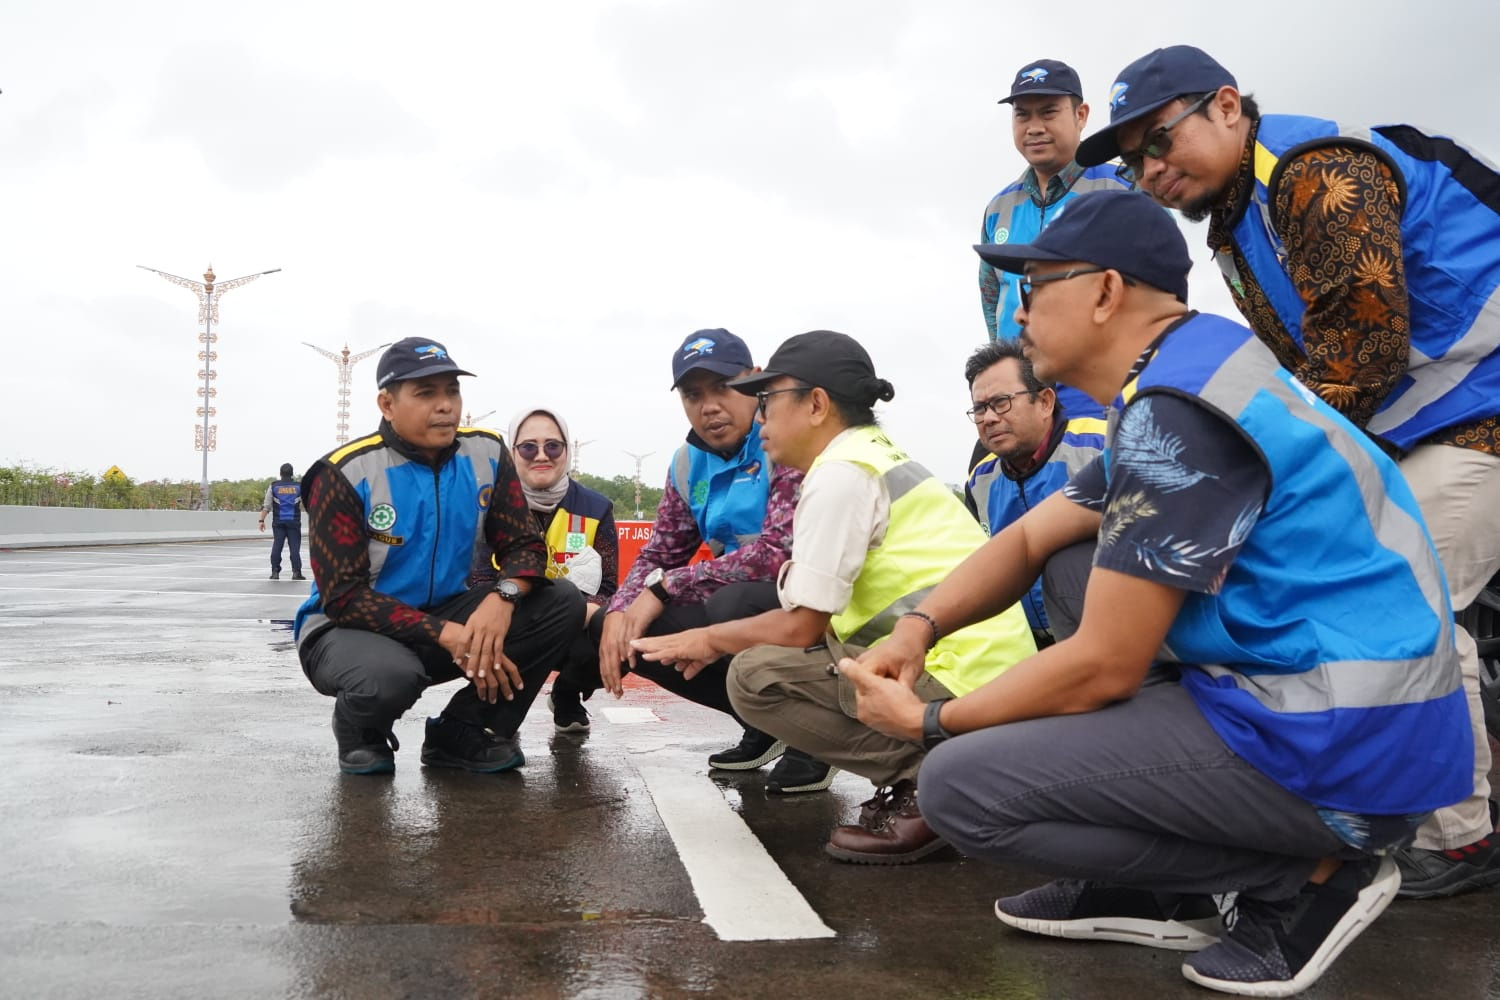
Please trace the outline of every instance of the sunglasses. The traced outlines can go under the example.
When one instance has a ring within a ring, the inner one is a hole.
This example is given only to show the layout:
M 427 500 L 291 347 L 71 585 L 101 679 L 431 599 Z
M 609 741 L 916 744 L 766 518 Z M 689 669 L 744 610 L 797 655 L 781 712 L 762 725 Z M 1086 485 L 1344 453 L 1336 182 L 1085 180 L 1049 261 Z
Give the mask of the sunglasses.
M 1144 158 L 1161 159 L 1172 149 L 1170 130 L 1197 111 L 1216 95 L 1216 91 L 1205 94 L 1176 116 L 1147 134 L 1141 146 L 1132 152 L 1120 151 L 1121 165 L 1115 171 L 1117 177 L 1133 185 L 1139 182 L 1144 172 Z
M 1020 396 L 1036 396 L 1036 391 L 1027 390 L 1021 393 L 1003 393 L 977 403 L 972 407 L 964 412 L 974 423 L 979 423 L 986 411 L 992 412 L 997 416 L 1001 416 L 1010 411 L 1016 398 Z
M 1023 308 L 1029 313 L 1032 306 L 1033 285 L 1065 280 L 1089 274 L 1100 273 L 1109 269 L 1103 267 L 1093 266 L 1094 267 L 1077 268 L 1050 275 L 1037 276 L 1025 275 L 1019 283 L 1019 293 Z M 1126 279 L 1127 284 L 1134 283 Z
M 517 444 L 514 451 L 528 462 L 536 460 L 539 451 L 545 453 L 547 458 L 554 461 L 561 457 L 566 450 L 566 446 L 564 442 L 554 439 L 550 439 L 540 446 L 535 442 L 528 441 Z

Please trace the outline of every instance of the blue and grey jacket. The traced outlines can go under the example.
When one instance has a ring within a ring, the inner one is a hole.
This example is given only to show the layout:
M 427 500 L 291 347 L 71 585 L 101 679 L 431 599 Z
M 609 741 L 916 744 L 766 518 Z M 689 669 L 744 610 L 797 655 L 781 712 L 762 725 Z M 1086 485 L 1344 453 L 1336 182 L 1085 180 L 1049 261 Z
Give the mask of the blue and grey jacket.
M 1254 157 L 1255 182 L 1250 205 L 1233 229 L 1233 240 L 1291 337 L 1301 347 L 1304 304 L 1288 272 L 1286 251 L 1273 225 L 1272 209 L 1284 162 L 1312 148 L 1331 144 L 1368 146 L 1389 164 L 1401 188 L 1403 257 L 1410 304 L 1410 352 L 1407 372 L 1369 421 L 1368 430 L 1407 450 L 1437 431 L 1500 413 L 1500 191 L 1500 173 L 1452 139 L 1429 136 L 1405 124 L 1346 130 L 1334 121 L 1301 116 L 1267 115 L 1260 120 Z M 1216 256 L 1232 291 L 1237 291 L 1238 277 L 1232 255 L 1222 252 Z
M 1149 393 L 1169 393 L 1196 400 L 1231 419 L 1265 460 L 1272 481 L 1262 508 L 1244 512 L 1249 529 L 1218 593 L 1190 593 L 1167 634 L 1164 656 L 1183 665 L 1183 682 L 1214 729 L 1232 750 L 1281 786 L 1318 806 L 1369 815 L 1417 814 L 1457 802 L 1472 792 L 1472 743 L 1445 579 L 1415 500 L 1395 463 L 1362 433 L 1288 373 L 1245 326 L 1215 316 L 1194 316 L 1170 331 L 1140 375 L 1115 400 L 1117 412 Z M 1108 472 L 1117 419 L 1112 418 L 1103 461 Z
M 773 467 L 765 455 L 758 435 L 752 430 L 736 454 L 726 457 L 702 447 L 695 433 L 675 454 L 671 470 L 671 483 L 691 512 L 701 537 L 715 557 L 732 552 L 759 537 L 766 513 Z
M 453 452 L 437 467 L 400 452 L 378 434 L 359 439 L 331 453 L 324 461 L 346 477 L 363 502 L 365 523 L 356 527 L 367 535 L 371 588 L 413 607 L 427 610 L 440 605 L 465 591 L 467 579 L 479 553 L 488 550 L 483 528 L 505 447 L 495 432 L 474 428 L 460 429 Z M 294 631 L 299 646 L 331 623 L 324 613 L 322 599 L 315 583 L 308 599 L 297 612 Z

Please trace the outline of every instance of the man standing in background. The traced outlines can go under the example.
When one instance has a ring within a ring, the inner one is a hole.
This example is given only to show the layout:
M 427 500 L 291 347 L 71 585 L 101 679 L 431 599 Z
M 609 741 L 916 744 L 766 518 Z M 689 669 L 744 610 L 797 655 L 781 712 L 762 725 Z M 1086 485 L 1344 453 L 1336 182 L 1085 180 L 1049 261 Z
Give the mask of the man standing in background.
M 268 512 L 273 514 L 273 546 L 271 554 L 271 580 L 279 580 L 284 542 L 289 546 L 293 580 L 304 580 L 300 552 L 301 530 L 301 486 L 293 477 L 293 467 L 289 462 L 280 466 L 280 478 L 268 486 L 260 509 L 259 530 L 265 531 Z

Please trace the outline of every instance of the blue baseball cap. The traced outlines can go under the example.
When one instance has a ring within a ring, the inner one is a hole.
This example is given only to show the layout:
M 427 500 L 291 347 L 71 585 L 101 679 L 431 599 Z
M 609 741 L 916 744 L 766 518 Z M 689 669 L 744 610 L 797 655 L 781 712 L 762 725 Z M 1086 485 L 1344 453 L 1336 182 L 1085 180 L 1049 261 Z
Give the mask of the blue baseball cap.
M 427 338 L 411 337 L 402 340 L 391 346 L 381 357 L 377 369 L 377 388 L 384 388 L 394 383 L 439 374 L 450 373 L 472 377 L 472 373 L 462 369 L 453 360 L 442 343 Z
M 749 349 L 743 340 L 724 328 L 698 330 L 688 336 L 674 352 L 672 362 L 673 382 L 671 388 L 675 390 L 682 379 L 692 370 L 701 369 L 725 376 L 737 376 L 754 365 Z
M 1230 72 L 1200 49 L 1192 46 L 1180 45 L 1155 50 L 1130 64 L 1121 71 L 1109 92 L 1110 122 L 1106 128 L 1083 140 L 1076 153 L 1076 163 L 1085 167 L 1103 164 L 1119 155 L 1117 131 L 1120 126 L 1149 114 L 1181 96 L 1202 94 L 1215 91 L 1224 86 L 1238 87 L 1237 81 Z
M 1187 279 L 1192 263 L 1184 237 L 1170 214 L 1142 193 L 1122 190 L 1083 193 L 1070 201 L 1065 209 L 1030 245 L 992 244 L 975 245 L 974 250 L 987 262 L 1000 270 L 1022 274 L 1029 261 L 1080 261 L 1112 269 L 1145 284 L 1170 293 L 1183 303 L 1187 303 Z
M 1023 67 L 1016 75 L 1010 94 L 998 102 L 1002 104 L 1012 103 L 1016 98 L 1031 95 L 1070 95 L 1082 99 L 1082 87 L 1077 73 L 1064 62 L 1048 59 L 1039 59 Z

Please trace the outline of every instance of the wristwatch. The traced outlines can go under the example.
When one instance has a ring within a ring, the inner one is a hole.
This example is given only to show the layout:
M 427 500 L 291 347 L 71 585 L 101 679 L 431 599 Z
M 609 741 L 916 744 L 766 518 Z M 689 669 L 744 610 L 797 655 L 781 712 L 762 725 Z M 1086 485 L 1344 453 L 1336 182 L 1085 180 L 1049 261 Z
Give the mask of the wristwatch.
M 513 579 L 502 579 L 497 582 L 494 589 L 496 594 L 503 600 L 512 604 L 517 603 L 524 595 L 522 589 Z
M 932 750 L 939 744 L 953 735 L 943 728 L 940 721 L 940 713 L 943 705 L 952 700 L 952 698 L 941 698 L 927 702 L 924 710 L 922 732 L 922 743 L 925 749 Z
M 658 567 L 650 571 L 644 579 L 645 587 L 664 604 L 669 603 L 671 596 L 664 586 L 665 569 Z

